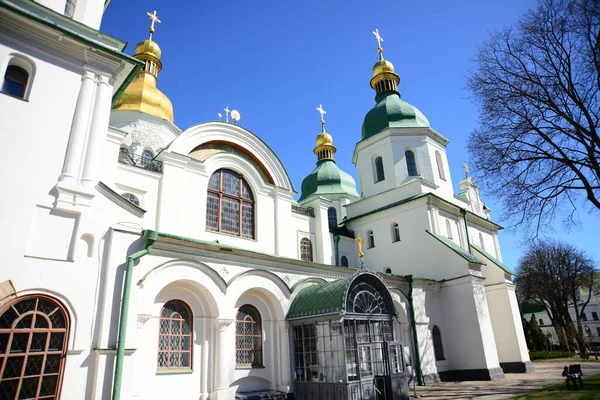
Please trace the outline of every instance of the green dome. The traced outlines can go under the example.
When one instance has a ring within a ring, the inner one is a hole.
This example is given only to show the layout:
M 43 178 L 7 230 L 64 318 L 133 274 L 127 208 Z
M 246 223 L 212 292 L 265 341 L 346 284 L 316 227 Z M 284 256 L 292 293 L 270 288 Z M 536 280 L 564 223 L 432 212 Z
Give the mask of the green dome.
M 329 159 L 318 161 L 316 168 L 303 180 L 301 190 L 301 195 L 298 201 L 302 201 L 313 195 L 320 195 L 325 196 L 335 194 L 345 194 L 354 197 L 359 197 L 354 179 L 350 175 L 338 168 L 335 162 Z
M 406 102 L 401 99 L 399 93 L 395 91 L 387 91 L 376 95 L 377 104 L 369 111 L 365 117 L 362 128 L 362 140 L 367 139 L 373 136 L 387 128 L 426 128 L 430 127 L 429 121 L 417 108 Z

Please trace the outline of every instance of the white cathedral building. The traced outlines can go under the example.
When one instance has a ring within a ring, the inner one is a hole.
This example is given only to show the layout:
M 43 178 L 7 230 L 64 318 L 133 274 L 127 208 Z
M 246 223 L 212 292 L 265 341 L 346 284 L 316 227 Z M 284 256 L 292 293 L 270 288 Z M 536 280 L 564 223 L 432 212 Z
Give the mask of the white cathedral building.
M 155 85 L 162 66 L 160 47 L 153 39 L 155 12 L 149 38 L 136 45 L 133 57 L 124 53 L 125 43 L 98 31 L 107 0 L 0 0 L 0 132 L 5 144 L 0 171 L 3 195 L 0 200 L 2 250 L 0 261 L 0 399 L 235 399 L 282 398 L 291 392 L 297 400 L 405 400 L 410 376 L 422 385 L 441 380 L 490 380 L 531 369 L 510 271 L 502 262 L 497 224 L 492 222 L 471 176 L 460 180 L 460 194 L 455 194 L 446 153 L 448 139 L 434 131 L 421 111 L 401 99 L 393 65 L 380 54 L 370 82 L 376 94 L 374 107 L 367 113 L 353 155 L 359 179 L 360 193 L 352 177 L 335 165 L 333 139 L 322 123 L 315 147 L 316 164 L 296 193 L 281 161 L 260 136 L 235 123 L 207 121 L 182 130 L 174 124 L 172 103 Z

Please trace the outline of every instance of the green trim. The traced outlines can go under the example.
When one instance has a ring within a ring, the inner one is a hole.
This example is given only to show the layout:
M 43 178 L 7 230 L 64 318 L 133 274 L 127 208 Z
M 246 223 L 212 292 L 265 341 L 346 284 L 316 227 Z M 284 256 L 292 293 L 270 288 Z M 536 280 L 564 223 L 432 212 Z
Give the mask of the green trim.
M 333 236 L 334 244 L 334 249 L 335 265 L 338 266 L 339 266 L 339 247 L 340 235 L 335 235 Z
M 472 243 L 471 247 L 473 248 L 494 264 L 500 268 L 505 272 L 512 275 L 516 274 L 511 270 L 507 266 L 480 247 Z
M 328 282 L 324 279 L 315 277 L 308 277 L 310 278 L 305 278 L 295 283 L 291 288 L 292 293 L 294 292 L 299 285 L 309 282 L 319 284 L 327 283 Z
M 158 237 L 158 233 L 150 230 L 143 230 L 144 248 L 136 253 L 127 256 L 126 261 L 126 267 L 123 288 L 120 315 L 117 346 L 117 351 L 115 367 L 112 400 L 120 400 L 124 358 L 125 350 L 125 345 L 131 288 L 131 284 L 133 273 L 133 269 L 135 261 L 150 253 L 151 246 L 154 244 Z
M 162 375 L 181 374 L 190 374 L 194 372 L 193 369 L 173 369 L 171 370 L 158 370 L 156 371 L 156 375 Z
M 133 69 L 114 94 L 112 100 L 113 105 L 125 89 L 143 67 L 144 62 L 122 52 L 116 50 L 96 41 L 90 39 L 80 34 L 58 24 L 33 13 L 32 12 L 21 8 L 4 0 L 0 0 L 0 6 L 8 9 L 24 17 L 32 20 L 46 26 L 59 31 L 77 41 L 110 54 L 128 63 L 133 64 Z M 102 34 L 100 31 L 94 30 L 96 34 Z M 90 29 L 88 26 L 84 28 Z
M 484 265 L 485 263 L 480 260 L 476 257 L 468 252 L 464 249 L 449 239 L 431 232 L 428 230 L 424 230 L 429 234 L 454 252 L 463 258 L 470 263 Z
M 416 326 L 416 322 L 414 310 L 413 295 L 413 285 L 414 279 L 413 275 L 407 275 L 406 278 L 408 280 L 409 290 L 407 298 L 409 303 L 410 314 L 411 320 L 411 327 L 413 339 L 413 344 L 415 351 L 415 357 L 417 380 L 419 387 L 424 385 L 423 375 L 421 367 L 421 359 Z
M 263 366 L 237 366 L 236 365 L 235 370 L 245 370 L 260 369 L 264 369 L 267 367 Z

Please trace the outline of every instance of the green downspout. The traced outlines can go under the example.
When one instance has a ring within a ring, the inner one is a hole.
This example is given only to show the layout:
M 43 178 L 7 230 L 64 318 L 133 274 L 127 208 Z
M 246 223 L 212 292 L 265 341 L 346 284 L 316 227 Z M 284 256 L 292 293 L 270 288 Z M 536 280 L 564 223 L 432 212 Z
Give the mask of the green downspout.
M 117 353 L 114 377 L 112 400 L 119 400 L 120 396 L 125 348 L 125 343 L 127 327 L 128 312 L 132 278 L 134 265 L 135 261 L 148 254 L 152 246 L 158 238 L 158 232 L 150 230 L 143 230 L 144 249 L 128 256 L 127 258 L 121 305 L 119 326 L 117 348 Z
M 417 333 L 415 316 L 413 302 L 413 282 L 414 280 L 413 275 L 407 275 L 408 283 L 409 284 L 408 299 L 410 312 L 410 316 L 412 321 L 411 325 L 412 331 L 413 341 L 415 352 L 415 363 L 417 378 L 417 382 L 419 386 L 423 386 L 424 384 L 422 371 L 421 366 L 421 361 Z
M 466 217 L 467 212 L 466 209 L 462 208 L 461 207 L 460 212 L 463 218 L 465 229 L 467 245 L 467 250 L 469 253 L 471 252 L 469 235 L 468 231 L 468 227 Z
M 339 235 L 335 235 L 333 236 L 334 244 L 334 249 L 335 265 L 338 266 L 339 266 L 339 245 L 340 237 Z

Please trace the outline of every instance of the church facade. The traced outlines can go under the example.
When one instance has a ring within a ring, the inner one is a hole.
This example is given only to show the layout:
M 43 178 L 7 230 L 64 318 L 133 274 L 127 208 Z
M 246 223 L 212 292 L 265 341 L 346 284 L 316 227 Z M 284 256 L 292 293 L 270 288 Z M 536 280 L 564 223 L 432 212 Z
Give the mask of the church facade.
M 69 399 L 244 399 L 293 393 L 297 399 L 408 399 L 408 382 L 414 378 L 420 385 L 445 380 L 490 380 L 531 369 L 510 271 L 502 262 L 497 230 L 468 171 L 455 194 L 446 153 L 448 139 L 432 129 L 425 115 L 400 97 L 395 67 L 379 53 L 370 83 L 376 94 L 374 107 L 367 113 L 352 157 L 358 173 L 360 193 L 353 178 L 336 165 L 334 139 L 326 130 L 321 106 L 321 129 L 315 147 L 316 166 L 303 180 L 298 198 L 282 162 L 260 136 L 233 122 L 203 122 L 183 130 L 174 124 L 172 103 L 157 87 L 162 51 L 152 37 L 158 18 L 153 12 L 149 38 L 138 43 L 132 57 L 124 53 L 125 43 L 98 31 L 106 2 L 98 0 L 0 0 L 0 131 L 11 149 L 2 159 L 1 180 L 6 194 L 0 201 L 3 243 L 0 273 L 0 398 Z M 24 155 L 34 161 L 35 168 L 21 167 Z

